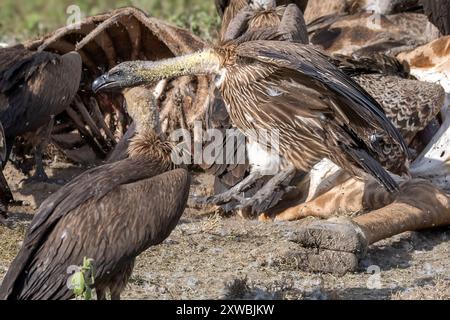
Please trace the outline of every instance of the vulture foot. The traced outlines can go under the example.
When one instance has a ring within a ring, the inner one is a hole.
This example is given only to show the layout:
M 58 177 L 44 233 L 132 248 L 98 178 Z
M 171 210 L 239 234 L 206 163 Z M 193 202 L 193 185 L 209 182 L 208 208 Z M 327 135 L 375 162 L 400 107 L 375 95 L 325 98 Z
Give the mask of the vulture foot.
M 35 173 L 30 177 L 22 180 L 21 183 L 27 184 L 38 183 L 44 183 L 60 185 L 64 185 L 64 181 L 60 179 L 57 179 L 49 178 L 44 169 L 42 158 L 42 153 L 38 152 L 36 152 L 35 157 L 36 166 Z
M 294 234 L 290 240 L 301 245 L 304 250 L 302 250 L 303 259 L 301 259 L 303 265 L 301 266 L 311 271 L 318 272 L 332 273 L 340 275 L 357 270 L 360 259 L 364 257 L 367 251 L 368 243 L 362 230 L 356 224 L 345 218 L 334 218 L 327 220 L 315 220 L 303 226 Z
M 20 180 L 22 181 L 20 182 L 24 184 L 43 183 L 59 185 L 64 185 L 65 183 L 63 180 L 59 179 L 49 178 L 45 172 L 39 172 L 36 169 L 36 173 L 32 176 L 28 178 Z
M 261 177 L 260 173 L 255 171 L 251 173 L 243 180 L 227 191 L 213 196 L 207 197 L 200 197 L 194 198 L 194 201 L 199 204 L 213 204 L 218 205 L 225 204 L 229 202 L 234 199 L 241 199 L 240 194 L 245 191 Z
M 257 213 L 261 213 L 273 207 L 281 200 L 282 196 L 292 188 L 289 184 L 295 176 L 296 172 L 295 168 L 289 167 L 280 172 L 272 178 L 253 196 L 251 198 L 235 197 L 240 203 L 237 209 L 252 208 L 253 212 Z
M 5 205 L 1 204 L 0 205 L 0 226 L 4 226 L 8 228 L 12 227 L 11 226 L 11 222 L 9 221 L 8 220 L 7 210 Z

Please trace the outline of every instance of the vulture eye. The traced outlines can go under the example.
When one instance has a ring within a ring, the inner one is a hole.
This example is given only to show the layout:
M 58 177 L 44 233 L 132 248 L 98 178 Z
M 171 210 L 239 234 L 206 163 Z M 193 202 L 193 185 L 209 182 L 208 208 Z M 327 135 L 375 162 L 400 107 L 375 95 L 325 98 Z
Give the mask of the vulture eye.
M 111 72 L 110 75 L 110 76 L 121 77 L 125 75 L 123 71 L 121 70 L 115 70 Z

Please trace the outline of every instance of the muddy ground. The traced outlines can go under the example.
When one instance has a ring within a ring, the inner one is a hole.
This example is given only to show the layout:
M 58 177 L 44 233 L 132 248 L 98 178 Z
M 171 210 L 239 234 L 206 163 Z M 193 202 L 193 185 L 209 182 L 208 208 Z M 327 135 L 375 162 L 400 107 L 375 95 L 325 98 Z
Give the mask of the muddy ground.
M 408 232 L 370 246 L 366 257 L 359 262 L 359 271 L 341 276 L 303 272 L 293 260 L 298 246 L 289 240 L 288 233 L 303 223 L 267 223 L 247 220 L 237 217 L 225 217 L 211 210 L 187 209 L 174 233 L 162 245 L 150 249 L 138 258 L 134 274 L 124 295 L 125 299 L 219 299 L 223 298 L 242 299 L 450 299 L 450 228 L 421 232 Z M 24 200 L 24 206 L 11 207 L 11 215 L 14 225 L 11 230 L 0 226 L 0 280 L 4 276 L 9 264 L 20 247 L 22 237 L 40 202 L 58 189 L 58 185 L 20 182 L 25 177 L 9 164 L 4 172 L 17 200 Z M 86 169 L 55 161 L 48 170 L 52 178 L 67 181 Z M 203 193 L 210 179 L 204 176 L 197 176 L 193 192 Z

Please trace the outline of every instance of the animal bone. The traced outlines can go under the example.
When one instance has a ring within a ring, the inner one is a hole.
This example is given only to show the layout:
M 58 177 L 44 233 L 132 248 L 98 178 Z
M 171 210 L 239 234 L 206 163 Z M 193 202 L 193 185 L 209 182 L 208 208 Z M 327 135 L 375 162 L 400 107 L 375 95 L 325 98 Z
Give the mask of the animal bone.
M 442 126 L 422 153 L 414 162 L 411 167 L 411 172 L 414 177 L 426 179 L 430 181 L 438 187 L 446 191 L 450 191 L 450 109 L 448 105 L 442 109 L 442 116 L 444 120 Z

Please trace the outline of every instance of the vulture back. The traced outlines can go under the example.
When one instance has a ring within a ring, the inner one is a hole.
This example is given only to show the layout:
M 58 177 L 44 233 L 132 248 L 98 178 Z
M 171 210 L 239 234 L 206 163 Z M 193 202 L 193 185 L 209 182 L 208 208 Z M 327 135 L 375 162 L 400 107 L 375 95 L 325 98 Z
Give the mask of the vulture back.
M 69 106 L 79 87 L 81 76 L 81 58 L 77 52 L 71 52 L 62 56 L 47 52 L 32 52 L 20 46 L 0 50 L 0 97 L 0 120 L 4 127 L 5 133 L 8 138 L 35 130 L 49 122 L 50 116 L 59 114 Z

